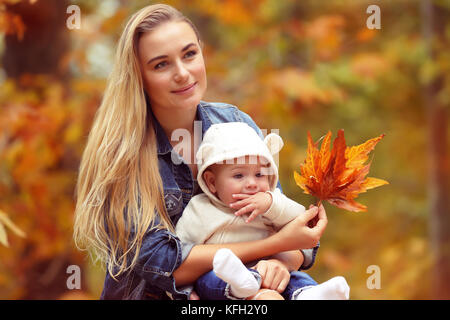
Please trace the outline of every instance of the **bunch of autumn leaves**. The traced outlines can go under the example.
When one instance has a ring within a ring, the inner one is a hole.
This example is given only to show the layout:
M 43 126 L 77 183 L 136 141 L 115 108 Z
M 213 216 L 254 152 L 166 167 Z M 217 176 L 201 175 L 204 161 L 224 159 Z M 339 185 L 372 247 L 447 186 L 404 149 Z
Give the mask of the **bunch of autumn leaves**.
M 369 154 L 380 140 L 384 137 L 384 134 L 353 147 L 347 147 L 344 136 L 344 131 L 341 129 L 333 143 L 333 146 L 330 152 L 331 134 L 330 130 L 324 137 L 320 150 L 318 148 L 318 143 L 314 143 L 308 131 L 308 141 L 307 156 L 304 163 L 300 167 L 300 174 L 294 171 L 294 178 L 298 186 L 303 189 L 305 193 L 315 196 L 322 201 L 326 201 L 340 208 L 351 211 L 367 211 L 367 207 L 359 203 L 354 200 L 359 194 L 373 188 L 388 184 L 386 180 L 365 176 L 369 173 L 370 163 L 366 164 Z

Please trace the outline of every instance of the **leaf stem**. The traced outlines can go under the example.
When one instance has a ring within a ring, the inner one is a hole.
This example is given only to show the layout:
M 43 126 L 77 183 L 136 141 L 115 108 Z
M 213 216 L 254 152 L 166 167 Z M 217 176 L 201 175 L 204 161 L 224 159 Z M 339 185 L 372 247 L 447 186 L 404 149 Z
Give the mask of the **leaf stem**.
M 316 198 L 316 206 L 318 207 L 322 204 L 322 200 L 318 198 Z
M 317 223 L 319 218 L 318 219 L 318 215 L 317 215 L 308 222 L 308 226 L 311 228 L 313 228 L 316 224 Z M 315 206 L 319 207 L 320 206 L 322 202 L 320 198 L 315 197 L 315 204 L 316 202 Z

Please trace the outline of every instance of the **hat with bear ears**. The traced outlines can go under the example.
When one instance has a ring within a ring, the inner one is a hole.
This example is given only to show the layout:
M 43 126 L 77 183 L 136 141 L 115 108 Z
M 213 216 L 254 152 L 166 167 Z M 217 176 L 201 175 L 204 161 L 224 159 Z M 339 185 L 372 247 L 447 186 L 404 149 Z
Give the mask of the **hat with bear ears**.
M 271 191 L 275 190 L 278 180 L 278 169 L 274 160 L 273 155 L 277 154 L 283 146 L 283 141 L 281 137 L 274 133 L 270 133 L 263 139 L 258 135 L 256 131 L 247 124 L 242 122 L 229 122 L 225 123 L 213 124 L 206 132 L 196 154 L 198 169 L 197 179 L 200 187 L 205 194 L 211 199 L 218 200 L 209 190 L 203 178 L 204 171 L 210 166 L 214 164 L 229 164 L 236 163 L 233 159 L 250 156 L 250 160 L 256 164 L 257 156 L 261 157 L 259 162 L 271 164 L 263 169 L 268 171 L 264 173 L 270 175 L 269 181 Z

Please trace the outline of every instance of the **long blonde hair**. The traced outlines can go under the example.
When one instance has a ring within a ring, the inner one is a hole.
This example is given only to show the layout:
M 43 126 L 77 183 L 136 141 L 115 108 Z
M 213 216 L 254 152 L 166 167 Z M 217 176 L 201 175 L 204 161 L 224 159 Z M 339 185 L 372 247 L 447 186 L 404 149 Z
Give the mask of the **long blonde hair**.
M 162 180 L 158 168 L 157 143 L 150 112 L 147 107 L 137 50 L 141 34 L 149 32 L 163 23 L 171 21 L 185 21 L 193 28 L 200 43 L 199 34 L 192 22 L 175 9 L 167 5 L 158 4 L 148 6 L 135 13 L 128 22 L 120 38 L 116 53 L 114 66 L 108 81 L 102 102 L 96 114 L 81 161 L 76 190 L 77 197 L 74 226 L 74 240 L 79 249 L 90 249 L 93 256 L 107 263 L 109 272 L 113 278 L 132 268 L 136 263 L 145 233 L 151 228 L 164 228 L 174 231 L 165 207 Z

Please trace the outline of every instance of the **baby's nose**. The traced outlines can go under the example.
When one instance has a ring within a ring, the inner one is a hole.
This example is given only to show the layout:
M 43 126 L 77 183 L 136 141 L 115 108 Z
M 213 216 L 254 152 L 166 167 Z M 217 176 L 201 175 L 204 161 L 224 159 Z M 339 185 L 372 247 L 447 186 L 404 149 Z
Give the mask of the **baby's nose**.
M 252 177 L 251 177 L 247 179 L 246 184 L 246 188 L 249 189 L 257 189 L 258 187 L 258 186 L 255 179 Z

